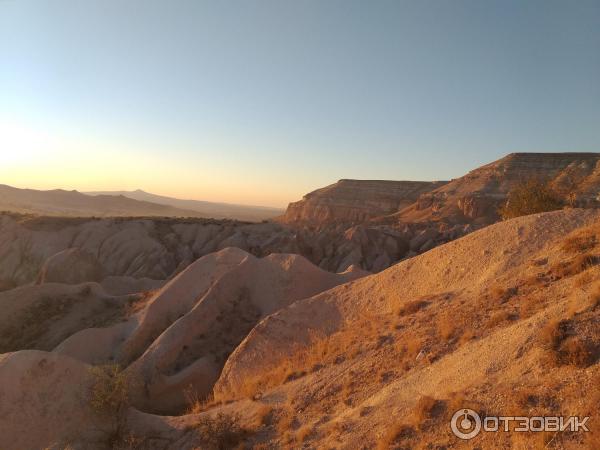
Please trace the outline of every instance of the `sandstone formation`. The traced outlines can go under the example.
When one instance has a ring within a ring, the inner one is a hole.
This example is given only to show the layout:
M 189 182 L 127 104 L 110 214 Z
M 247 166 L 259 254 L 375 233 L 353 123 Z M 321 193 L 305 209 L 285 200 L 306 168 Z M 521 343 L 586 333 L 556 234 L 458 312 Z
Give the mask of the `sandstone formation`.
M 78 248 L 73 248 L 61 251 L 47 259 L 41 269 L 38 279 L 38 283 L 53 283 L 78 284 L 83 283 L 88 281 L 99 282 L 104 279 L 104 270 L 94 255 Z
M 280 220 L 285 223 L 306 223 L 312 225 L 321 225 L 331 223 L 362 222 L 374 217 L 393 213 L 415 202 L 420 195 L 442 186 L 446 182 L 396 181 L 364 180 L 354 180 L 342 179 L 336 183 L 309 193 L 301 200 L 290 204 Z
M 395 217 L 402 222 L 443 221 L 449 222 L 489 224 L 499 220 L 497 210 L 506 199 L 508 193 L 517 183 L 532 179 L 537 179 L 549 182 L 552 187 L 567 200 L 571 199 L 572 206 L 583 207 L 596 207 L 600 204 L 598 198 L 600 191 L 600 153 L 513 153 L 499 160 L 476 169 L 464 176 L 454 180 L 443 186 L 424 194 L 412 205 L 399 212 Z
M 79 448 L 106 448 L 101 443 L 106 442 L 111 430 L 107 420 L 93 413 L 86 400 L 90 381 L 88 366 L 72 359 L 57 354 L 31 350 L 0 355 L 0 448 L 10 450 L 65 449 L 72 442 L 77 442 Z
M 29 316 L 26 329 L 43 322 L 38 340 L 17 342 L 0 360 L 0 447 L 7 450 L 62 449 L 68 445 L 75 450 L 121 448 L 172 450 L 223 447 L 226 437 L 218 427 L 233 423 L 245 430 L 230 447 L 305 448 L 415 448 L 429 444 L 439 447 L 460 444 L 446 426 L 455 410 L 469 406 L 475 410 L 540 415 L 573 414 L 597 416 L 600 380 L 598 318 L 600 211 L 573 209 L 518 218 L 490 226 L 406 260 L 371 277 L 355 270 L 340 274 L 322 271 L 300 256 L 275 254 L 260 259 L 233 247 L 199 258 L 156 292 L 119 299 L 106 295 L 99 284 L 68 285 L 50 283 L 23 287 L 0 294 L 0 302 L 7 315 L 0 325 L 0 330 L 24 321 L 22 313 L 45 297 L 58 305 L 60 296 L 68 293 L 85 311 L 111 310 L 101 303 L 132 306 L 127 309 L 116 308 L 105 323 L 89 324 L 87 329 L 65 329 L 65 323 L 83 322 L 86 314 L 75 315 L 73 307 L 57 307 L 53 313 Z M 92 366 L 118 361 L 129 378 L 132 406 L 120 418 L 118 430 L 91 405 Z M 536 448 L 538 436 L 533 434 L 483 433 L 468 444 L 483 448 Z M 594 434 L 562 433 L 553 437 L 562 449 L 595 448 Z M 52 343 L 60 328 L 72 333 L 51 352 L 26 349 Z M 211 386 L 214 400 L 186 414 L 186 401 L 205 397 Z M 433 239 L 427 231 L 414 246 Z
M 273 254 L 260 260 L 239 249 L 229 248 L 199 259 L 152 296 L 142 310 L 109 328 L 87 329 L 74 334 L 57 347 L 56 351 L 92 364 L 117 362 L 128 368 L 134 378 L 144 380 L 136 396 L 135 405 L 147 412 L 177 413 L 186 408 L 186 393 L 189 389 L 202 398 L 209 393 L 227 357 L 257 323 L 264 317 L 300 299 L 308 297 L 365 274 L 358 270 L 335 274 L 321 270 L 299 255 Z
M 508 193 L 517 183 L 531 179 L 546 181 L 573 207 L 597 207 L 600 203 L 600 153 L 513 153 L 499 160 L 476 169 L 464 176 L 449 182 L 408 182 L 344 180 L 308 194 L 300 201 L 291 203 L 281 219 L 284 223 L 316 227 L 321 227 L 333 223 L 365 224 L 369 219 L 380 218 L 374 222 L 397 224 L 440 222 L 452 225 L 469 223 L 477 227 L 499 221 L 498 209 L 506 199 Z M 379 217 L 390 215 L 387 220 Z
M 259 257 L 274 253 L 294 253 L 302 255 L 324 270 L 340 272 L 353 265 L 369 271 L 379 271 L 408 255 L 408 242 L 423 230 L 422 225 L 399 228 L 390 226 L 367 226 L 333 227 L 320 230 L 303 229 L 275 223 L 248 224 L 236 222 L 201 219 L 153 219 L 119 218 L 103 219 L 36 217 L 0 213 L 0 279 L 6 288 L 46 279 L 39 274 L 52 267 L 56 277 L 68 282 L 102 281 L 103 277 L 131 277 L 136 279 L 167 280 L 200 257 L 227 247 L 236 247 Z M 434 238 L 432 246 L 464 234 L 464 228 L 443 228 Z M 61 274 L 63 259 L 67 264 Z M 79 267 L 79 263 L 84 257 L 86 262 Z M 420 251 L 420 247 L 413 249 L 413 253 Z

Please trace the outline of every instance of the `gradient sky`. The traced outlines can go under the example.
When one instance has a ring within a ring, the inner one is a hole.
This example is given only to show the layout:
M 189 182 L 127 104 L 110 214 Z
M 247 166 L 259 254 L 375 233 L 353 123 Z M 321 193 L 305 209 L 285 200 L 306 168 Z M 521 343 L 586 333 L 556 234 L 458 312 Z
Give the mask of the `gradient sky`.
M 381 179 L 448 179 L 515 151 L 600 151 L 600 1 L 505 0 L 383 1 L 317 0 L 277 1 L 117 0 L 0 0 L 0 183 L 22 187 L 91 190 L 140 188 L 157 193 L 187 198 L 281 206 L 340 178 Z

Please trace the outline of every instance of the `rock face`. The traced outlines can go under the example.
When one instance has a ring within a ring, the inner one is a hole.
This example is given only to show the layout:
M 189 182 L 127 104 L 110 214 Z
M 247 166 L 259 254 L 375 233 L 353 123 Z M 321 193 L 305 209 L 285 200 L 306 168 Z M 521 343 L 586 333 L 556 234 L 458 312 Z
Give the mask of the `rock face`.
M 73 283 L 88 281 L 101 281 L 110 292 L 127 292 L 124 276 L 134 279 L 149 279 L 147 284 L 152 285 L 152 280 L 169 280 L 199 257 L 229 247 L 236 247 L 259 257 L 275 253 L 298 253 L 325 270 L 339 273 L 352 265 L 371 271 L 382 270 L 405 256 L 408 242 L 419 227 L 368 226 L 364 225 L 332 226 L 315 229 L 272 223 L 248 224 L 237 222 L 200 219 L 79 219 L 36 217 L 0 214 L 0 291 L 35 281 L 45 282 L 54 281 Z M 452 236 L 459 236 L 446 233 L 438 235 L 437 244 Z M 114 291 L 104 279 L 115 281 L 114 277 L 120 277 Z
M 193 263 L 154 295 L 140 312 L 110 327 L 84 329 L 67 338 L 55 351 L 90 364 L 100 364 L 115 361 L 128 369 L 134 379 L 144 380 L 135 396 L 135 405 L 146 411 L 166 413 L 180 413 L 187 406 L 186 389 L 203 398 L 209 393 L 227 357 L 262 318 L 300 299 L 312 296 L 337 285 L 362 277 L 366 272 L 356 270 L 335 274 L 321 270 L 299 255 L 273 254 L 261 259 L 235 248 L 228 248 L 219 252 L 208 255 Z
M 107 423 L 92 412 L 85 400 L 90 381 L 88 366 L 77 361 L 57 354 L 30 350 L 0 355 L 0 447 L 6 450 L 67 449 L 72 441 L 80 442 L 80 448 L 105 448 L 97 444 L 106 439 L 109 429 Z
M 47 259 L 42 268 L 38 280 L 39 283 L 53 283 L 78 284 L 90 281 L 99 282 L 104 278 L 104 270 L 94 255 L 87 251 L 76 248 L 72 248 L 60 252 Z
M 403 208 L 415 202 L 421 194 L 428 192 L 441 186 L 446 182 L 397 181 L 357 180 L 342 179 L 336 183 L 309 193 L 301 200 L 290 204 L 281 219 L 285 223 L 297 223 L 305 222 L 315 225 L 321 225 L 330 223 L 361 222 L 373 217 L 390 214 Z
M 600 153 L 513 153 L 499 160 L 476 169 L 463 176 L 420 196 L 414 204 L 395 215 L 395 218 L 404 222 L 419 222 L 435 220 L 441 220 L 452 223 L 493 223 L 499 219 L 497 211 L 506 198 L 509 191 L 518 183 L 530 179 L 537 179 L 549 182 L 554 189 L 566 199 L 570 197 L 572 206 L 585 207 L 596 207 L 600 204 L 598 197 L 600 190 Z

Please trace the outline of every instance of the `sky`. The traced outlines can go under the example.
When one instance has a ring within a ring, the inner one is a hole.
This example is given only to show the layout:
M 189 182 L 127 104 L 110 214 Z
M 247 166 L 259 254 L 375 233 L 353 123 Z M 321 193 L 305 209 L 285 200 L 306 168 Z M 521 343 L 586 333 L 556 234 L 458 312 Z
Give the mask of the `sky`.
M 0 0 L 0 184 L 41 189 L 114 190 L 139 189 L 175 197 L 281 207 L 310 191 L 343 178 L 429 180 L 451 179 L 514 151 L 600 151 L 600 1 L 516 0 L 421 0 L 415 1 L 287 0 Z

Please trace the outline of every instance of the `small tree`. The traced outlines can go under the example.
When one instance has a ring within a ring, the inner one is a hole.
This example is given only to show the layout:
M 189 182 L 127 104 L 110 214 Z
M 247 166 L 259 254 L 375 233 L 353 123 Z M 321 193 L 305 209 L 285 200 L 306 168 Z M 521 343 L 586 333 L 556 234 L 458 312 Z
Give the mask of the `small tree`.
M 504 205 L 500 208 L 499 213 L 504 220 L 516 217 L 543 212 L 557 210 L 563 208 L 563 200 L 545 183 L 536 179 L 532 179 L 520 183 L 509 192 L 507 200 Z

